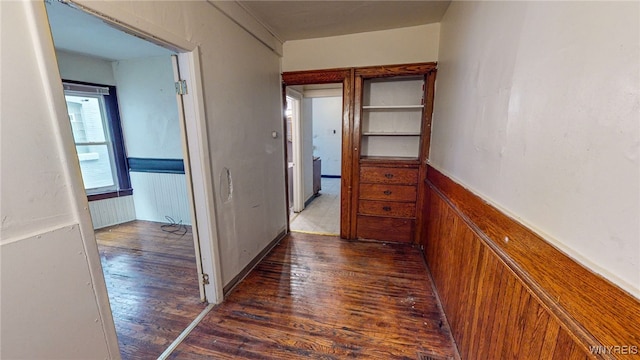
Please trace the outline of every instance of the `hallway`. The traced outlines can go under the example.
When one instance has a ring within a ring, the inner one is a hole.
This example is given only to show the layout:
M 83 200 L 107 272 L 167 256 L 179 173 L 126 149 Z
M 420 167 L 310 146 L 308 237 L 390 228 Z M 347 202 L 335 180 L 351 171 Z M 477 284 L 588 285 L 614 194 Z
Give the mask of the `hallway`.
M 235 358 L 260 359 L 288 359 L 311 358 L 334 359 L 349 358 L 384 359 L 453 359 L 458 357 L 419 250 L 408 245 L 372 242 L 352 242 L 310 234 L 293 233 L 284 239 L 240 284 L 221 305 L 213 309 L 173 353 L 170 359 Z
M 321 234 L 326 235 L 339 235 L 340 231 L 340 194 L 341 178 L 329 178 L 323 177 L 321 180 L 321 188 L 320 195 L 313 199 L 303 211 L 299 213 L 291 213 L 290 224 L 291 231 Z

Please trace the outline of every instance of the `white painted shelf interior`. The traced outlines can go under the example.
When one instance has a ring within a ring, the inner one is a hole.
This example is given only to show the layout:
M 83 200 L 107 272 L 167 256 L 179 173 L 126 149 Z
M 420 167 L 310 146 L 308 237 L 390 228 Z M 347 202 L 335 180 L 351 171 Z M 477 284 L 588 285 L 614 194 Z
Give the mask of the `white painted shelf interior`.
M 400 77 L 376 79 L 365 79 L 363 83 L 363 92 L 361 120 L 361 155 L 365 157 L 397 157 L 418 158 L 419 154 L 422 129 L 421 129 L 423 110 L 424 79 L 421 75 L 417 77 Z

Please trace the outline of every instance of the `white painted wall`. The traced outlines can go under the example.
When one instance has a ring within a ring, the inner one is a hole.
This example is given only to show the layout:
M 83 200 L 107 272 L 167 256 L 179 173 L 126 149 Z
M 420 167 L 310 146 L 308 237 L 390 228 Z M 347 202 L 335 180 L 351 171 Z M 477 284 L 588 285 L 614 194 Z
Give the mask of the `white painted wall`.
M 313 103 L 311 98 L 304 97 L 301 104 L 302 108 L 302 119 L 303 137 L 302 141 L 303 151 L 303 165 L 304 169 L 303 172 L 304 176 L 303 177 L 304 197 L 305 201 L 309 199 L 313 196 L 313 122 L 312 111 Z
M 117 86 L 118 100 L 125 143 L 128 157 L 166 159 L 183 159 L 182 146 L 177 103 L 174 84 L 172 63 L 170 54 L 165 56 L 115 61 L 113 65 L 113 71 Z
M 312 99 L 313 105 L 312 110 L 313 142 L 314 156 L 320 156 L 322 163 L 321 175 L 341 176 L 342 127 L 342 97 L 320 97 Z
M 43 2 L 18 1 L 4 2 L 0 3 L 1 81 L 0 107 L 2 122 L 0 146 L 0 216 L 2 220 L 0 231 L 0 291 L 3 300 L 0 309 L 1 342 L 0 359 L 72 359 L 119 358 L 115 331 L 109 310 L 108 299 L 96 246 L 67 114 Z
M 640 298 L 640 131 L 639 127 L 640 91 L 640 4 L 636 2 L 453 2 L 444 17 L 441 30 L 438 74 L 430 161 L 434 166 L 531 227 L 567 253 Z
M 280 79 L 280 61 L 278 55 L 270 49 L 272 42 L 262 34 L 257 35 L 260 41 L 218 10 L 217 6 L 227 9 L 232 4 L 200 2 L 100 2 L 81 0 L 81 5 L 133 25 L 141 30 L 177 43 L 199 44 L 204 98 L 213 177 L 216 182 L 216 210 L 218 231 L 223 283 L 227 284 L 272 240 L 286 228 L 286 213 L 283 152 L 282 138 L 272 139 L 272 130 L 283 132 Z M 227 196 L 228 183 L 225 169 L 229 169 L 232 186 L 231 196 Z
M 171 55 L 116 61 L 112 63 L 117 86 L 123 133 L 128 157 L 140 158 L 183 159 L 182 144 Z M 186 176 L 182 174 L 168 174 L 137 172 L 130 172 L 136 215 L 136 219 L 168 223 L 166 216 L 184 224 L 191 224 L 186 186 Z
M 312 39 L 288 41 L 283 45 L 283 58 L 282 63 L 283 71 L 309 70 L 361 66 L 396 64 L 437 61 L 440 29 L 440 23 L 426 25 L 330 37 Z
M 72 80 L 99 84 L 115 86 L 116 82 L 113 72 L 111 61 L 96 58 L 60 50 L 56 50 L 56 55 L 61 78 L 65 80 Z

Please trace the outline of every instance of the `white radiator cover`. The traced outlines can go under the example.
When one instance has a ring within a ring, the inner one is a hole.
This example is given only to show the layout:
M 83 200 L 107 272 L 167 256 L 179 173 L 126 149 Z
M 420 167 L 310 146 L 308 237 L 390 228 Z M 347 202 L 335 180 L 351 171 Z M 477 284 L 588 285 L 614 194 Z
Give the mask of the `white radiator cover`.
M 124 196 L 120 197 L 112 198 L 102 200 L 92 201 L 89 202 L 89 207 L 94 229 L 98 229 L 131 221 L 136 220 L 136 214 L 133 196 Z

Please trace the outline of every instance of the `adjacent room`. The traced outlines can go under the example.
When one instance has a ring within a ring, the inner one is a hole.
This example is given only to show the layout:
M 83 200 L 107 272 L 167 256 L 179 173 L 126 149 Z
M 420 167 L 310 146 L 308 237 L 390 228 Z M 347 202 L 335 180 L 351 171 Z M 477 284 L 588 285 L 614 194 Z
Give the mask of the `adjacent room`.
M 309 85 L 287 87 L 287 108 L 285 114 L 287 118 L 287 156 L 290 160 L 288 185 L 291 208 L 290 217 L 290 227 L 292 231 L 328 235 L 340 235 L 340 211 L 341 191 L 343 112 L 342 84 Z M 297 161 L 302 164 L 302 193 L 296 187 L 298 174 L 296 165 Z M 298 201 L 299 197 L 305 201 Z

